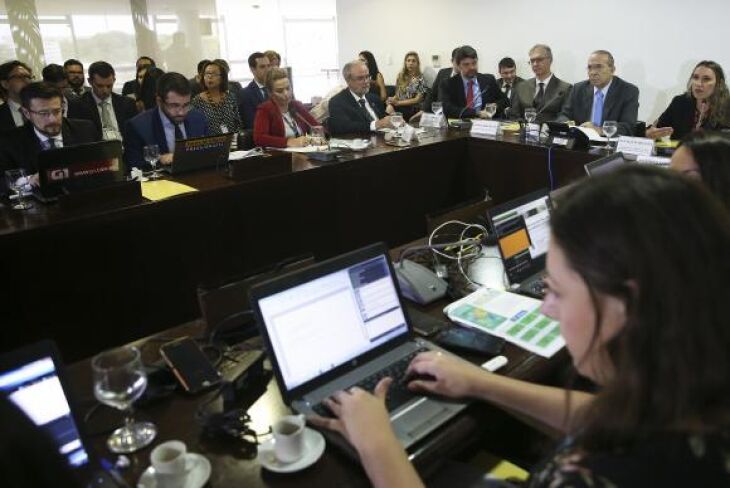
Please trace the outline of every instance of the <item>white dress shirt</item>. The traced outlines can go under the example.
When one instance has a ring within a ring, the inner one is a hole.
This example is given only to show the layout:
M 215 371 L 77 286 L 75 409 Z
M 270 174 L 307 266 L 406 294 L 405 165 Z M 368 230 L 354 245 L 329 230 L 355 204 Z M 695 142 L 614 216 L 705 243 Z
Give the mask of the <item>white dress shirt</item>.
M 21 105 L 16 102 L 12 100 L 8 99 L 7 101 L 16 127 L 22 127 L 25 123 L 25 119 L 20 109 Z
M 95 102 L 99 115 L 100 119 L 102 122 L 102 131 L 103 139 L 107 140 L 112 139 L 121 139 L 121 134 L 112 102 L 112 96 L 110 95 L 104 100 L 99 99 L 92 90 L 92 96 Z M 103 120 L 104 122 L 102 104 L 104 104 L 108 111 L 111 124 L 109 128 L 103 126 Z
M 48 149 L 47 142 L 50 137 L 38 131 L 38 129 L 34 127 L 34 131 L 36 135 L 40 142 L 42 149 L 44 150 Z M 55 147 L 58 148 L 64 147 L 62 133 L 60 133 L 57 135 L 52 137 Z
M 368 112 L 373 119 L 370 124 L 370 130 L 375 132 L 376 128 L 376 122 L 378 118 L 371 106 L 365 95 L 359 96 L 350 90 L 351 95 L 353 96 L 358 104 L 360 104 L 359 100 L 361 99 L 365 100 L 365 107 Z
M 543 82 L 544 89 L 544 93 L 547 89 L 547 87 L 553 76 L 552 72 L 548 77 L 543 80 L 539 80 L 536 76 L 535 80 L 536 84 L 535 89 L 535 95 L 536 97 L 539 91 L 539 84 Z

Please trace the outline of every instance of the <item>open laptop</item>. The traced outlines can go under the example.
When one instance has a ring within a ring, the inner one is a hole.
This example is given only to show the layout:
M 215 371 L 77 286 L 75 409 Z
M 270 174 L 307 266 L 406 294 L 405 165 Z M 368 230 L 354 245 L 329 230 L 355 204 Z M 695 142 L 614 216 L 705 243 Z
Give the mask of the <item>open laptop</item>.
M 72 402 L 68 399 L 68 387 L 59 353 L 54 343 L 46 340 L 0 355 L 0 393 L 6 396 L 37 426 L 48 434 L 80 482 L 98 487 L 109 486 L 119 486 L 119 481 L 100 468 L 99 464 L 88 452 L 85 446 L 78 427 L 81 416 L 75 413 Z
M 39 178 L 39 185 L 36 195 L 40 201 L 52 201 L 60 195 L 102 187 L 125 181 L 124 166 L 122 162 L 122 145 L 120 140 L 109 140 L 65 147 L 39 152 L 37 163 Z
M 629 163 L 628 162 L 621 151 L 593 161 L 585 164 L 584 169 L 589 177 L 593 177 L 611 172 Z
M 228 133 L 226 134 L 206 136 L 179 140 L 176 140 L 174 154 L 172 163 L 168 166 L 161 168 L 172 174 L 178 174 L 195 170 L 209 168 L 226 168 L 232 140 L 234 133 Z
M 488 212 L 488 218 L 492 231 L 496 234 L 497 244 L 509 284 L 509 290 L 540 299 L 545 295 L 545 262 L 550 236 L 550 210 L 548 190 L 542 189 L 492 208 Z
M 395 433 L 406 450 L 464 409 L 467 404 L 411 393 L 401 378 L 414 355 L 426 350 L 443 350 L 427 341 L 414 337 L 410 322 L 401 302 L 398 287 L 385 245 L 381 242 L 256 285 L 251 291 L 252 307 L 256 314 L 283 400 L 297 412 L 307 414 L 332 415 L 321 402 L 337 391 L 358 385 L 371 390 L 379 379 L 387 375 L 394 378 L 386 401 Z

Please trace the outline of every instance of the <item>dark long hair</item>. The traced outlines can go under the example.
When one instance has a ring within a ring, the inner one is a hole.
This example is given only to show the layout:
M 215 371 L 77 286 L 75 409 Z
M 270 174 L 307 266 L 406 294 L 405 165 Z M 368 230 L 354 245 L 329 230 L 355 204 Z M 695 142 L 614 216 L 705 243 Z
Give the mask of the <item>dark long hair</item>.
M 164 71 L 154 66 L 148 66 L 139 91 L 139 98 L 143 103 L 145 110 L 148 110 L 156 106 L 157 84 L 158 80 L 164 73 Z
M 730 210 L 730 137 L 723 134 L 703 131 L 697 131 L 686 136 L 680 144 L 692 153 L 693 158 L 699 167 L 702 180 L 712 193 L 716 195 Z
M 696 70 L 701 67 L 707 68 L 713 71 L 716 79 L 715 89 L 708 99 L 710 110 L 708 120 L 712 127 L 724 127 L 730 125 L 730 92 L 726 83 L 725 75 L 723 69 L 718 63 L 708 60 L 702 60 L 694 67 L 687 83 L 687 96 L 694 100 L 692 92 L 692 78 Z
M 365 50 L 360 52 L 359 55 L 365 58 L 368 66 L 369 74 L 372 80 L 376 80 L 379 69 L 376 61 L 373 54 L 369 51 Z
M 626 305 L 626 322 L 620 332 L 603 345 L 602 352 L 610 361 L 614 372 L 591 404 L 572 425 L 582 446 L 591 451 L 629 445 L 660 431 L 681 429 L 694 422 L 709 428 L 727 426 L 730 407 L 730 333 L 727 316 L 730 291 L 727 282 L 730 271 L 730 218 L 725 209 L 700 183 L 665 170 L 642 167 L 628 167 L 601 177 L 591 179 L 568 190 L 560 197 L 551 221 L 553 243 L 562 249 L 571 268 L 580 275 L 589 289 L 597 316 L 593 347 L 600 332 L 599 295 L 617 297 Z

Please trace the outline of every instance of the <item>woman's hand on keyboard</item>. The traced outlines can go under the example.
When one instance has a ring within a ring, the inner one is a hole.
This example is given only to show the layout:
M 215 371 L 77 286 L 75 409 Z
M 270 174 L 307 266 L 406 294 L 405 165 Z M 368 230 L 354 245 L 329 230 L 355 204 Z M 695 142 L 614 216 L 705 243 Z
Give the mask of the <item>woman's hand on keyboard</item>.
M 489 373 L 477 366 L 455 356 L 446 354 L 436 351 L 431 351 L 417 355 L 407 370 L 407 376 L 419 377 L 411 381 L 408 386 L 411 390 L 441 395 L 454 398 L 474 396 L 474 386 Z M 429 379 L 423 378 L 427 376 L 434 377 Z

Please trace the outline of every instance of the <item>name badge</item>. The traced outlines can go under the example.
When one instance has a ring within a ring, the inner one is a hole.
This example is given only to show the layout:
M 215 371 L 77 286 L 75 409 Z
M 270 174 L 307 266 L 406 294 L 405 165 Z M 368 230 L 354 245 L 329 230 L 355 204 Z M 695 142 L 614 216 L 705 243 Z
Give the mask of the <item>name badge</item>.
M 443 117 L 435 114 L 429 113 L 424 112 L 421 116 L 420 123 L 419 122 L 420 127 L 427 128 L 431 128 L 440 129 L 443 124 Z
M 471 135 L 486 136 L 497 136 L 501 125 L 499 121 L 485 120 L 480 120 L 476 119 L 472 121 L 472 125 L 470 133 Z
M 653 154 L 654 146 L 654 139 L 636 137 L 620 136 L 618 140 L 616 151 L 638 156 L 650 156 Z

